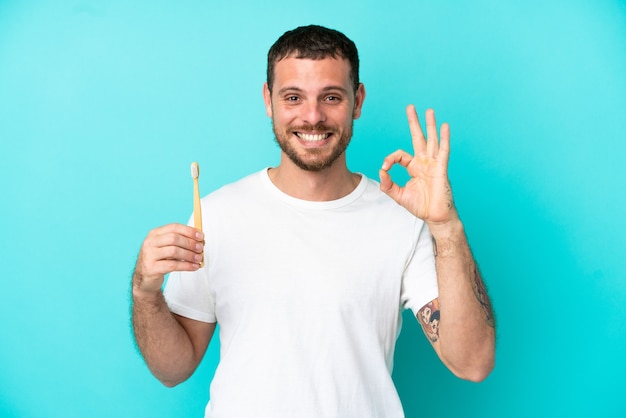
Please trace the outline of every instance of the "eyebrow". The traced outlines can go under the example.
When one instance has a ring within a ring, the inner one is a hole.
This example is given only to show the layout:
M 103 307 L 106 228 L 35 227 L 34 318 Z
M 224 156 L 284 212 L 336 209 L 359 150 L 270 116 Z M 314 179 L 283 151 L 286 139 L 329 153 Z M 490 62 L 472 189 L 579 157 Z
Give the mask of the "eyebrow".
M 337 85 L 338 86 L 331 86 L 333 85 L 322 88 L 322 93 L 326 93 L 334 91 L 338 91 L 346 95 L 348 94 L 348 90 L 341 86 Z M 278 95 L 282 95 L 289 92 L 298 92 L 300 93 L 304 91 L 304 90 L 298 87 L 294 86 L 288 86 L 281 88 L 277 93 Z

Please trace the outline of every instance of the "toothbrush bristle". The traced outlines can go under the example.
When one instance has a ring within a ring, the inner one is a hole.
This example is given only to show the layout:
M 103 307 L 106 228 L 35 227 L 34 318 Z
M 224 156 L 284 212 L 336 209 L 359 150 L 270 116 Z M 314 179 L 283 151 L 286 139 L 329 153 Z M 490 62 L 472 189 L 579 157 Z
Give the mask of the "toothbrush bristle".
M 194 179 L 199 177 L 199 166 L 197 162 L 193 162 L 191 165 L 191 175 Z

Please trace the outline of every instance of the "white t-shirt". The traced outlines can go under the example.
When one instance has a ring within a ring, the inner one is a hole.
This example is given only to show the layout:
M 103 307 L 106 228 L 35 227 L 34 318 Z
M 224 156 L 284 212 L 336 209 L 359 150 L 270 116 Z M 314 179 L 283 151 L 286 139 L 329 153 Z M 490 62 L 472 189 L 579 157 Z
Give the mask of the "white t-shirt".
M 341 199 L 323 202 L 304 201 L 288 196 L 276 188 L 264 170 L 222 188 L 202 199 L 203 229 L 205 233 L 205 267 L 196 272 L 171 273 L 165 289 L 165 297 L 172 312 L 201 321 L 219 323 L 220 360 L 211 386 L 206 418 L 345 418 L 404 417 L 402 407 L 391 377 L 395 344 L 400 331 L 402 309 L 409 308 L 415 312 L 439 295 L 430 235 L 425 224 L 381 192 L 378 183 L 363 176 L 356 190 Z

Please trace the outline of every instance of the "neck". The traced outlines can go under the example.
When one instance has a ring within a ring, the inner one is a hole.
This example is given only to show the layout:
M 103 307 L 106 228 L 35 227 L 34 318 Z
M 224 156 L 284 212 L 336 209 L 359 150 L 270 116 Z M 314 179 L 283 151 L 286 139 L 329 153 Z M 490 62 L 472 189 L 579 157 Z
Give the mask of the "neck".
M 311 201 L 329 201 L 341 198 L 349 194 L 356 188 L 360 181 L 360 175 L 348 171 L 345 161 L 337 161 L 330 167 L 318 172 L 306 171 L 298 167 L 287 158 L 283 156 L 280 165 L 269 170 L 269 176 L 274 185 L 286 194 L 299 199 Z

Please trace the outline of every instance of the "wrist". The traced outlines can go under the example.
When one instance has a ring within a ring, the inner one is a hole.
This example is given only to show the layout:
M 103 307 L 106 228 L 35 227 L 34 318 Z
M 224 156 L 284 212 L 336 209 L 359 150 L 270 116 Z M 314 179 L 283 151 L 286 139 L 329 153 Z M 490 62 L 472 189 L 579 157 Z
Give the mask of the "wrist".
M 428 227 L 433 238 L 437 240 L 451 238 L 458 235 L 464 233 L 464 226 L 455 210 L 452 216 L 448 220 L 441 222 L 431 222 L 425 221 Z
M 440 259 L 457 256 L 463 247 L 467 245 L 464 228 L 461 220 L 457 218 L 457 219 L 448 221 L 444 223 L 428 224 L 433 242 L 433 249 L 436 257 Z
M 151 315 L 155 315 L 168 309 L 164 296 L 161 290 L 149 290 L 140 288 L 133 285 L 132 290 L 132 306 L 133 312 L 143 312 Z
M 153 279 L 147 279 L 136 272 L 133 274 L 132 287 L 132 294 L 134 299 L 141 299 L 146 300 L 155 299 L 159 298 L 162 294 L 162 285 L 164 281 L 164 277 L 161 277 Z
M 132 288 L 132 293 L 133 299 L 138 300 L 155 300 L 159 298 L 162 294 L 161 288 L 155 289 L 147 289 L 143 288 L 133 285 Z

